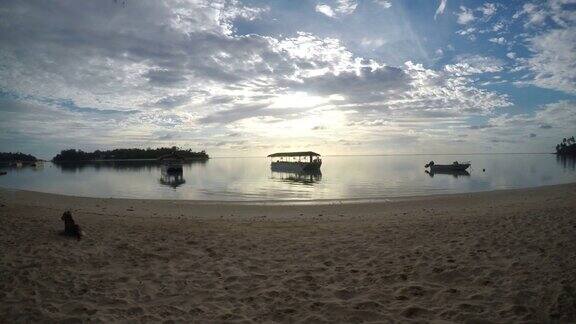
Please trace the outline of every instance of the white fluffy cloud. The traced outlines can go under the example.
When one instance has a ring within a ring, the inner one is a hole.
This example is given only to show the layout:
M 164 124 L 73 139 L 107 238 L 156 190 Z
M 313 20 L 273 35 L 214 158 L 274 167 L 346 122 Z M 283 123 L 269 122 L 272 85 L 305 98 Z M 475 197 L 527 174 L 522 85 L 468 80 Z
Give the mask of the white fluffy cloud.
M 328 4 L 324 3 L 317 4 L 315 8 L 316 11 L 325 15 L 331 18 L 335 18 L 352 14 L 355 10 L 357 6 L 356 0 L 336 0 L 332 6 Z
M 484 17 L 489 17 L 495 14 L 497 10 L 497 8 L 495 4 L 491 3 L 486 3 L 482 6 L 477 9 L 482 13 Z
M 323 4 L 318 4 L 315 8 L 317 12 L 321 13 L 331 18 L 335 16 L 335 12 L 333 10 L 329 5 Z
M 575 94 L 576 90 L 576 27 L 571 27 L 563 29 L 554 29 L 542 34 L 530 38 L 530 42 L 529 49 L 535 54 L 526 61 L 526 66 L 534 73 L 533 84 L 541 87 L 559 90 Z
M 473 10 L 465 7 L 466 6 L 460 6 L 460 11 L 456 14 L 457 16 L 457 23 L 463 25 L 470 23 L 475 20 L 475 17 L 473 13 Z
M 492 57 L 485 57 L 478 55 L 467 55 L 463 56 L 458 56 L 456 59 L 457 63 L 455 64 L 445 66 L 445 70 L 450 73 L 459 76 L 486 73 L 493 73 L 502 71 L 504 63 L 500 60 L 496 58 Z

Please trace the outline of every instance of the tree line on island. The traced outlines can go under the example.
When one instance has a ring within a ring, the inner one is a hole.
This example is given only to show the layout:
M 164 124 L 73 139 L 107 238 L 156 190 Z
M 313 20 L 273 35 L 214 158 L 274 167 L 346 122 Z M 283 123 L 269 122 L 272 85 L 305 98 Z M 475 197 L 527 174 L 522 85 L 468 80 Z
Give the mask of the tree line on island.
M 38 160 L 35 156 L 18 152 L 17 153 L 7 152 L 0 152 L 0 162 L 4 163 L 8 163 L 16 161 L 27 162 L 34 162 Z
M 191 149 L 182 149 L 175 146 L 169 147 L 140 149 L 136 148 L 105 150 L 106 151 L 97 150 L 93 152 L 86 152 L 74 149 L 63 150 L 52 159 L 53 162 L 81 162 L 96 161 L 119 160 L 151 160 L 170 155 L 175 155 L 181 159 L 192 160 L 205 160 L 209 159 L 208 154 L 203 150 L 199 152 L 192 151 Z
M 209 156 L 204 150 L 197 152 L 188 149 L 184 149 L 175 146 L 171 147 L 151 148 L 142 149 L 136 148 L 105 150 L 98 150 L 91 152 L 87 152 L 77 149 L 70 149 L 62 150 L 60 153 L 53 157 L 51 161 L 56 163 L 75 162 L 105 161 L 118 160 L 154 160 L 166 156 L 173 155 L 185 160 L 208 160 Z M 34 156 L 18 152 L 17 153 L 7 152 L 6 153 L 0 152 L 0 163 L 29 162 L 35 162 L 40 160 Z
M 563 138 L 562 142 L 556 145 L 556 154 L 561 155 L 576 155 L 576 142 L 574 136 L 573 136 L 569 138 Z

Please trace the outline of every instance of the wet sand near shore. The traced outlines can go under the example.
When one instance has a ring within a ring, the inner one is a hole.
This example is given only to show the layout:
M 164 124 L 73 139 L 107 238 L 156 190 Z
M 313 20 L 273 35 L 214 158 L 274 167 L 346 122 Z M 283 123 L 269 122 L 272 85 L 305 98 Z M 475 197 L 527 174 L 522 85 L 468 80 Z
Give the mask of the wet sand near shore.
M 328 202 L 308 205 L 250 204 L 178 201 L 82 198 L 4 189 L 0 192 L 0 322 L 247 322 L 363 322 L 512 323 L 572 323 L 576 319 L 576 183 L 539 188 L 452 195 L 408 198 L 377 202 Z M 87 234 L 80 242 L 57 235 L 64 228 L 60 217 L 67 208 Z

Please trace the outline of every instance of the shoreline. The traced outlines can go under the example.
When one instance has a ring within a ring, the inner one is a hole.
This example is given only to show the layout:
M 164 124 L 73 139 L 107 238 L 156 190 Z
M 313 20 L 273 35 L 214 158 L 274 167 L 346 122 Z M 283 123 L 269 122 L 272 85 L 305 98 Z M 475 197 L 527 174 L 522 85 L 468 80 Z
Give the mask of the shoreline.
M 535 191 L 557 187 L 567 187 L 576 186 L 576 182 L 569 182 L 560 184 L 544 185 L 535 187 L 515 188 L 489 190 L 454 193 L 444 193 L 425 195 L 399 196 L 366 198 L 319 199 L 305 199 L 283 200 L 279 199 L 259 200 L 211 200 L 189 199 L 171 199 L 149 198 L 109 197 L 100 197 L 80 196 L 64 194 L 5 187 L 0 186 L 0 195 L 4 194 L 15 198 L 28 195 L 33 195 L 42 196 L 46 199 L 56 199 L 60 197 L 67 199 L 120 201 L 133 202 L 150 202 L 174 204 L 180 203 L 190 205 L 218 205 L 241 206 L 315 206 L 360 204 L 376 204 L 435 199 L 442 198 L 450 198 L 467 197 L 473 195 L 507 194 L 522 191 Z
M 0 307 L 0 322 L 255 322 L 296 322 L 341 323 L 360 322 L 525 323 L 576 322 L 576 183 L 562 185 L 462 194 L 417 197 L 382 202 L 321 205 L 246 205 L 177 201 L 86 198 L 0 189 Z M 81 241 L 60 236 L 63 226 L 60 216 L 68 208 L 86 235 Z

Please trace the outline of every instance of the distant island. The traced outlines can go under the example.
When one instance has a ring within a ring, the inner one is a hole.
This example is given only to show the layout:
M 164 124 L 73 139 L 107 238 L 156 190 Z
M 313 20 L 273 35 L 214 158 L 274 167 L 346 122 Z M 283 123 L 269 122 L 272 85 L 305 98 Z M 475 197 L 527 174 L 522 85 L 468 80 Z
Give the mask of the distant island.
M 35 157 L 35 156 L 18 152 L 17 153 L 7 152 L 0 152 L 0 163 L 4 164 L 8 163 L 21 162 L 35 162 L 39 160 Z
M 171 155 L 173 154 L 184 160 L 208 160 L 209 158 L 208 154 L 203 150 L 199 152 L 195 152 L 190 149 L 185 150 L 174 146 L 175 147 L 169 147 L 140 149 L 136 148 L 107 150 L 103 151 L 97 150 L 93 152 L 85 152 L 81 150 L 71 149 L 63 150 L 51 160 L 56 163 L 75 162 L 105 161 L 118 160 L 154 160 L 164 156 Z
M 559 155 L 565 155 L 576 156 L 576 142 L 574 136 L 573 136 L 569 138 L 564 138 L 562 142 L 560 144 L 556 145 L 556 154 Z

